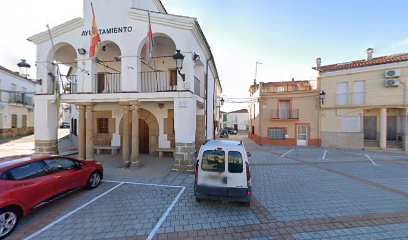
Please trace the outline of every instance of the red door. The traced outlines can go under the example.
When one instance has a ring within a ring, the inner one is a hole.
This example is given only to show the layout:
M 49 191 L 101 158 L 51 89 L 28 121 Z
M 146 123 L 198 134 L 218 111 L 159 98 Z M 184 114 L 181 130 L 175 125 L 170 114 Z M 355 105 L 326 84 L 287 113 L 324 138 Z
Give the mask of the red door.
M 55 195 L 56 179 L 55 177 L 47 173 L 42 163 L 43 162 L 34 162 L 9 170 L 10 175 L 13 180 L 7 181 L 7 187 L 11 192 L 12 195 L 28 208 L 30 209 L 36 206 L 47 199 L 51 198 Z

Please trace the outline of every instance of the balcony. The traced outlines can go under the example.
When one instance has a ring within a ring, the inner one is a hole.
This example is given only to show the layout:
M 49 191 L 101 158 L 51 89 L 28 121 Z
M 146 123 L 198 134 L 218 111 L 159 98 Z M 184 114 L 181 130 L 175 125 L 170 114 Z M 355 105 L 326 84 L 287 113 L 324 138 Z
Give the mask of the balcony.
M 299 109 L 274 109 L 272 110 L 271 119 L 276 120 L 294 120 L 299 119 Z
M 9 103 L 12 104 L 19 104 L 32 107 L 34 104 L 33 97 L 26 94 L 27 93 L 15 92 L 10 92 L 9 95 Z
M 72 75 L 68 76 L 65 76 L 66 81 L 64 83 L 63 81 L 62 92 L 64 94 L 74 94 L 78 93 L 78 86 L 77 79 L 77 75 Z
M 177 73 L 174 71 L 149 71 L 147 72 L 142 72 L 140 73 L 141 85 L 141 92 L 145 93 L 162 92 L 176 91 L 177 89 Z
M 290 82 L 275 82 L 265 83 L 263 84 L 261 89 L 261 93 L 284 93 L 291 92 L 306 91 L 310 91 L 316 88 L 317 87 L 313 85 L 316 85 L 315 81 L 294 81 Z
M 121 74 L 119 73 L 99 73 L 94 75 L 95 86 L 94 93 L 98 94 L 103 93 L 103 94 L 110 93 L 116 93 L 121 92 Z

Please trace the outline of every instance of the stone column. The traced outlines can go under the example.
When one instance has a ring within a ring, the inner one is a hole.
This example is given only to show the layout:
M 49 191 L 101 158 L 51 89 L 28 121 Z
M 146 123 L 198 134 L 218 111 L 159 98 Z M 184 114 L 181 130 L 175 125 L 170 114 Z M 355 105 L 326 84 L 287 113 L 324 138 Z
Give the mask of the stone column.
M 130 151 L 130 134 L 129 115 L 129 111 L 130 111 L 128 102 L 122 105 L 123 114 L 122 123 L 122 140 L 123 144 L 122 149 L 122 158 L 124 166 L 128 166 L 130 162 L 130 157 L 129 159 Z
M 36 121 L 34 122 L 35 128 L 35 135 L 34 133 L 35 141 L 35 155 L 39 156 L 46 155 L 53 155 L 58 154 L 57 129 L 58 131 L 58 114 L 57 107 L 54 102 L 50 99 L 50 95 L 36 95 L 34 98 L 36 107 L 34 113 Z
M 132 127 L 131 148 L 131 166 L 134 167 L 141 167 L 141 163 L 139 159 L 139 106 L 140 108 L 139 102 L 136 101 L 131 103 L 132 118 Z
M 91 105 L 86 105 L 86 151 L 86 158 L 87 160 L 91 160 L 94 159 L 94 136 L 93 119 L 93 115 L 94 107 L 91 103 Z
M 86 134 L 85 130 L 86 128 L 85 126 L 86 122 L 85 113 L 86 106 L 84 105 L 80 105 L 79 108 L 79 125 L 78 144 L 78 158 L 82 160 L 84 160 L 86 155 L 85 156 L 86 148 Z
M 386 149 L 387 141 L 387 109 L 385 108 L 381 108 L 380 115 L 380 148 L 382 149 Z
M 197 110 L 195 98 L 176 98 L 174 101 L 174 116 L 175 138 L 176 143 L 175 158 L 175 162 L 171 170 L 181 172 L 194 172 L 195 162 L 195 145 L 196 123 L 196 114 Z

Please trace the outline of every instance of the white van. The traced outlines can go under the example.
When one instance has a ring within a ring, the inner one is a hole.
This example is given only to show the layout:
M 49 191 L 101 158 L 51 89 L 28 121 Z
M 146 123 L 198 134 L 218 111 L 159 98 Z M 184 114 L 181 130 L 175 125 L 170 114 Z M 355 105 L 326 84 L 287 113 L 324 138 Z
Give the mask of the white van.
M 200 149 L 196 166 L 194 193 L 197 201 L 201 201 L 203 199 L 224 200 L 237 202 L 241 202 L 248 206 L 250 205 L 251 195 L 251 178 L 248 157 L 250 157 L 250 153 L 247 153 L 242 141 L 216 140 L 209 140 Z

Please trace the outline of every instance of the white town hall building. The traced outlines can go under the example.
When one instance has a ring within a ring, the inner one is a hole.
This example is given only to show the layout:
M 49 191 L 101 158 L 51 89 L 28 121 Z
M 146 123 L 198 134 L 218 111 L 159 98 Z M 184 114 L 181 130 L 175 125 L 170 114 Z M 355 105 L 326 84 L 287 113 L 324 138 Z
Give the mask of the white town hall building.
M 214 138 L 219 119 L 220 95 L 222 90 L 213 56 L 207 41 L 198 23 L 195 18 L 168 14 L 160 0 L 93 0 L 93 6 L 101 39 L 100 48 L 95 58 L 89 58 L 92 22 L 93 18 L 91 0 L 84 0 L 84 9 L 83 18 L 77 18 L 38 34 L 29 38 L 37 47 L 37 78 L 42 80 L 42 84 L 37 87 L 35 99 L 35 154 L 57 154 L 57 133 L 58 121 L 56 89 L 61 89 L 61 103 L 71 103 L 76 113 L 71 125 L 72 131 L 77 137 L 79 159 L 94 159 L 95 148 L 102 147 L 120 150 L 124 166 L 140 166 L 140 154 L 156 154 L 159 150 L 174 152 L 175 162 L 172 169 L 176 171 L 191 171 L 194 163 L 194 151 L 207 139 Z M 149 13 L 154 43 L 153 56 L 148 64 L 145 60 Z M 184 57 L 182 69 L 176 68 L 175 53 L 179 49 Z

